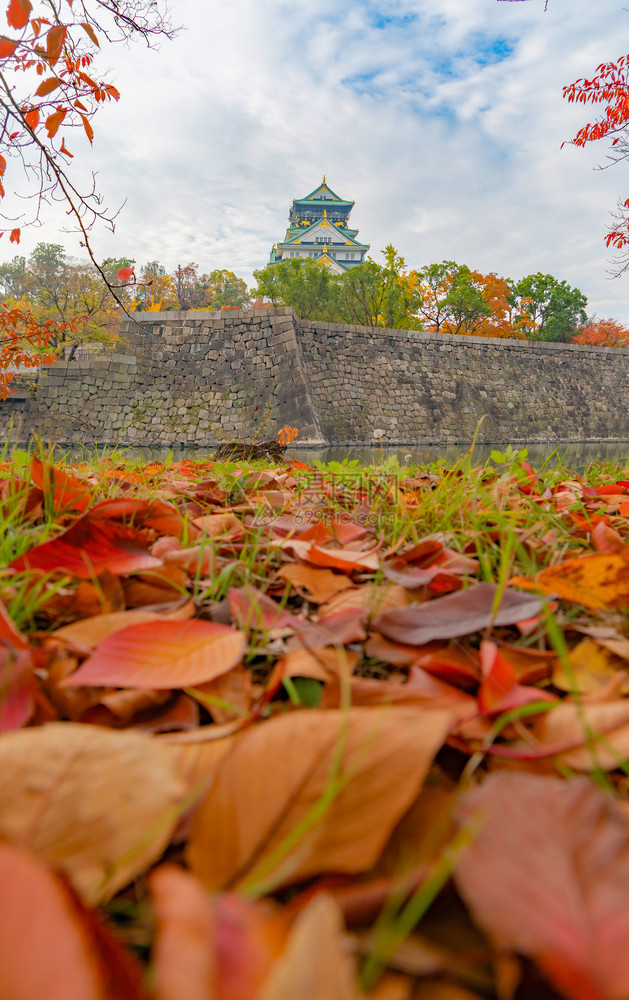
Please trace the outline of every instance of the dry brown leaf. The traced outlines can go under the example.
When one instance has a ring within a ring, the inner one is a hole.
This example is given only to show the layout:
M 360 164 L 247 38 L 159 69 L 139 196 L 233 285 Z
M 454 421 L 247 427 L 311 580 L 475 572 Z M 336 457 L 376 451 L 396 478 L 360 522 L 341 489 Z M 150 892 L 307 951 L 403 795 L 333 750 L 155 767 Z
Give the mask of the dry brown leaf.
M 553 746 L 571 742 L 579 744 L 574 749 L 564 750 L 555 758 L 577 771 L 589 771 L 596 767 L 612 771 L 629 758 L 629 699 L 588 704 L 584 703 L 581 707 L 566 701 L 538 719 L 535 729 L 536 735 L 543 745 Z M 592 742 L 588 745 L 590 733 Z
M 240 885 L 272 874 L 263 870 L 275 853 L 320 800 L 330 782 L 330 767 L 347 725 L 347 741 L 343 752 L 341 774 L 348 779 L 319 823 L 310 825 L 273 879 L 285 883 L 325 871 L 356 872 L 367 870 L 377 860 L 394 826 L 416 797 L 433 757 L 444 741 L 451 719 L 450 712 L 405 708 L 356 708 L 345 714 L 339 711 L 296 711 L 253 726 L 236 737 L 229 752 L 224 758 L 212 787 L 197 811 L 186 855 L 192 868 L 210 888 Z
M 244 530 L 243 526 L 233 513 L 227 512 L 219 514 L 207 515 L 199 517 L 193 519 L 193 524 L 200 529 L 207 535 L 214 537 L 226 534 L 241 534 Z
M 343 933 L 341 915 L 337 905 L 331 898 L 323 894 L 318 894 L 299 915 L 292 930 L 284 953 L 275 964 L 259 996 L 259 1000 L 343 1000 L 360 1000 L 356 985 L 354 964 L 348 953 L 347 943 Z
M 362 609 L 366 612 L 366 616 L 370 618 L 398 608 L 404 608 L 413 603 L 412 599 L 403 587 L 396 585 L 387 585 L 367 584 L 357 588 L 340 593 L 319 609 L 320 615 L 325 616 L 349 609 Z
M 563 779 L 503 771 L 489 776 L 482 786 L 465 793 L 458 815 L 458 821 L 476 824 L 476 833 L 458 863 L 454 879 L 475 920 L 499 949 L 528 956 L 537 963 L 562 996 L 570 1000 L 626 1000 L 629 975 L 629 836 L 625 823 L 606 794 L 586 778 Z
M 347 670 L 351 673 L 360 657 L 358 653 L 336 647 L 318 647 L 306 649 L 297 648 L 290 651 L 282 660 L 278 661 L 274 670 L 274 679 L 277 679 L 276 671 L 282 677 L 306 677 L 328 682 L 331 677 Z
M 321 569 L 310 566 L 293 563 L 289 563 L 282 566 L 278 571 L 278 576 L 289 583 L 302 596 L 314 603 L 321 604 L 329 600 L 336 594 L 353 586 L 352 582 L 347 576 L 337 573 L 330 569 Z
M 63 722 L 6 734 L 0 742 L 0 837 L 14 843 L 22 843 L 50 865 L 66 873 L 83 898 L 92 903 L 111 896 L 157 858 L 164 849 L 177 820 L 177 808 L 185 793 L 185 785 L 178 773 L 173 755 L 155 740 L 133 731 L 114 731 L 92 726 Z

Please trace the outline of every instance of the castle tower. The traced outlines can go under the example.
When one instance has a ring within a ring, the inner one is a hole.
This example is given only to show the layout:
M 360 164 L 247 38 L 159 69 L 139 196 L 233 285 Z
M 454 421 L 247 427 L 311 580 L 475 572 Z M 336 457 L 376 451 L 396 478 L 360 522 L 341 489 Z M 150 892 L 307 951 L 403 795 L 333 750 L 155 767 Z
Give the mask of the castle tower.
M 349 228 L 349 218 L 354 202 L 344 201 L 329 188 L 324 176 L 321 184 L 307 196 L 293 201 L 289 216 L 289 223 L 284 240 L 271 250 L 270 262 L 275 263 L 292 258 L 303 257 L 314 259 L 324 263 L 337 273 L 342 273 L 363 262 L 370 245 L 361 244 L 356 238 L 358 230 Z

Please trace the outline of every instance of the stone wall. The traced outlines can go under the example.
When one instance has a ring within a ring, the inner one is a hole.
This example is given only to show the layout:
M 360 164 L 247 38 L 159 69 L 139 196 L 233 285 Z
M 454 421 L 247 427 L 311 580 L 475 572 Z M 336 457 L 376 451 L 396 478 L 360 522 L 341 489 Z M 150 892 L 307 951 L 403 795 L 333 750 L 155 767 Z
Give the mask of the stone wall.
M 456 336 L 302 322 L 288 309 L 246 311 L 137 314 L 138 323 L 126 320 L 115 352 L 95 355 L 83 350 L 72 362 L 59 362 L 40 373 L 35 386 L 0 404 L 0 431 L 6 434 L 12 422 L 14 440 L 26 440 L 31 433 L 61 444 L 121 443 L 142 446 L 210 446 L 222 440 L 272 437 L 282 425 L 298 426 L 302 445 L 373 443 L 375 437 L 394 444 L 463 442 L 470 440 L 481 418 L 479 441 L 629 440 L 629 351 Z

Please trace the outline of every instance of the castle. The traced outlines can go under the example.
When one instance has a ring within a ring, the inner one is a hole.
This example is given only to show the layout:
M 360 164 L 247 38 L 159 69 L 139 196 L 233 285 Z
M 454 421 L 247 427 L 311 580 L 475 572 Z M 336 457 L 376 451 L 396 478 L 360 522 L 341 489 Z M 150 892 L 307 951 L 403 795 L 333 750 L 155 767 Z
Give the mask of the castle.
M 354 202 L 344 201 L 329 188 L 324 175 L 322 184 L 304 198 L 294 199 L 289 216 L 289 223 L 284 240 L 273 247 L 270 257 L 270 264 L 297 257 L 314 259 L 325 264 L 339 274 L 363 262 L 370 245 L 361 244 L 357 239 L 358 230 L 349 228 L 349 218 Z

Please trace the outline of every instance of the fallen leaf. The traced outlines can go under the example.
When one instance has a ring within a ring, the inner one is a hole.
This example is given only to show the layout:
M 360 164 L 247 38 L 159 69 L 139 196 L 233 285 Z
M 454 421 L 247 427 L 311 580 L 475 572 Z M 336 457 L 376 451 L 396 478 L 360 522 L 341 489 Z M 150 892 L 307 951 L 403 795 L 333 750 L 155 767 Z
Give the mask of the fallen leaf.
M 96 649 L 106 637 L 129 626 L 156 621 L 187 620 L 194 614 L 195 609 L 193 601 L 177 602 L 163 605 L 163 611 L 144 608 L 126 610 L 84 618 L 71 624 L 57 629 L 48 635 L 47 640 L 59 640 L 77 647 Z
M 326 871 L 356 872 L 368 869 L 376 860 L 393 826 L 416 796 L 432 758 L 444 741 L 451 718 L 450 713 L 409 708 L 356 709 L 347 714 L 337 711 L 295 711 L 252 727 L 235 737 L 211 789 L 197 810 L 186 856 L 192 868 L 210 888 L 227 887 L 262 877 L 263 866 L 322 797 L 330 781 L 330 769 L 336 748 L 341 747 L 347 725 L 347 741 L 343 751 L 342 774 L 348 778 L 320 822 L 308 829 L 299 841 L 287 867 L 283 865 L 277 878 L 283 883 Z
M 434 599 L 422 604 L 388 611 L 373 622 L 373 627 L 388 638 L 398 642 L 414 645 L 422 645 L 436 639 L 453 638 L 495 626 L 508 625 L 537 614 L 542 606 L 539 599 L 506 588 L 495 616 L 492 618 L 492 608 L 498 591 L 496 585 L 481 583 L 443 597 Z
M 166 865 L 154 870 L 149 879 L 157 921 L 157 930 L 154 961 L 156 990 L 155 1000 L 250 1000 L 257 995 L 284 943 L 284 932 L 268 907 L 263 904 L 254 904 L 234 895 L 216 897 L 213 901 L 201 882 L 189 873 L 173 865 Z
M 603 609 L 607 608 L 624 609 L 629 601 L 629 555 L 612 552 L 575 557 L 541 571 L 532 579 L 521 577 L 513 578 L 510 583 L 592 608 Z
M 2 887 L 2 907 L 0 913 L 0 966 L 2 970 L 0 985 L 0 1000 L 67 1000 L 71 997 L 83 1000 L 107 1000 L 101 988 L 101 977 L 94 950 L 68 890 L 43 864 L 23 847 L 0 843 L 0 883 Z
M 149 688 L 184 688 L 210 680 L 228 671 L 240 661 L 246 649 L 246 641 L 243 633 L 218 623 L 191 619 L 183 621 L 153 621 L 129 626 L 113 633 L 102 640 L 95 653 L 84 662 L 76 673 L 61 682 L 64 687 L 80 685 Z
M 561 747 L 562 744 L 573 744 L 572 748 L 564 750 L 555 757 L 568 767 L 578 771 L 590 771 L 597 767 L 612 771 L 629 758 L 629 699 L 619 699 L 614 701 L 577 705 L 565 701 L 537 721 L 535 734 L 542 745 Z
M 293 563 L 282 566 L 278 571 L 278 578 L 290 582 L 291 586 L 302 596 L 313 603 L 322 604 L 328 601 L 336 594 L 353 586 L 351 580 L 346 576 L 324 568 L 319 569 L 314 567 Z
M 10 842 L 24 844 L 49 865 L 64 872 L 81 895 L 92 904 L 109 897 L 158 858 L 169 840 L 177 818 L 177 809 L 186 788 L 178 774 L 172 753 L 153 739 L 130 730 L 114 731 L 65 721 L 5 734 L 0 741 L 0 836 Z
M 629 835 L 625 824 L 606 795 L 587 779 L 563 779 L 508 772 L 490 775 L 482 785 L 465 793 L 458 815 L 459 822 L 479 823 L 477 831 L 459 862 L 453 877 L 475 920 L 499 948 L 531 957 L 563 996 L 571 1000 L 626 1000 L 629 977 Z
M 30 471 L 31 478 L 37 487 L 41 489 L 47 502 L 56 515 L 73 510 L 83 512 L 92 504 L 92 487 L 87 483 L 80 480 L 63 470 L 56 468 L 49 463 L 43 464 L 37 456 L 32 457 Z
M 352 1000 L 360 1000 L 355 981 L 355 969 L 344 939 L 341 914 L 337 905 L 332 899 L 324 894 L 318 894 L 298 916 L 290 935 L 284 953 L 275 964 L 259 995 L 259 1000 Z
M 603 645 L 592 638 L 585 638 L 569 653 L 569 659 L 572 670 L 567 672 L 561 661 L 557 660 L 553 675 L 553 685 L 563 691 L 585 693 L 598 691 L 612 679 L 618 676 L 620 670 L 626 669 L 628 663 L 616 655 Z M 626 676 L 622 688 L 624 694 L 629 693 L 629 680 Z

